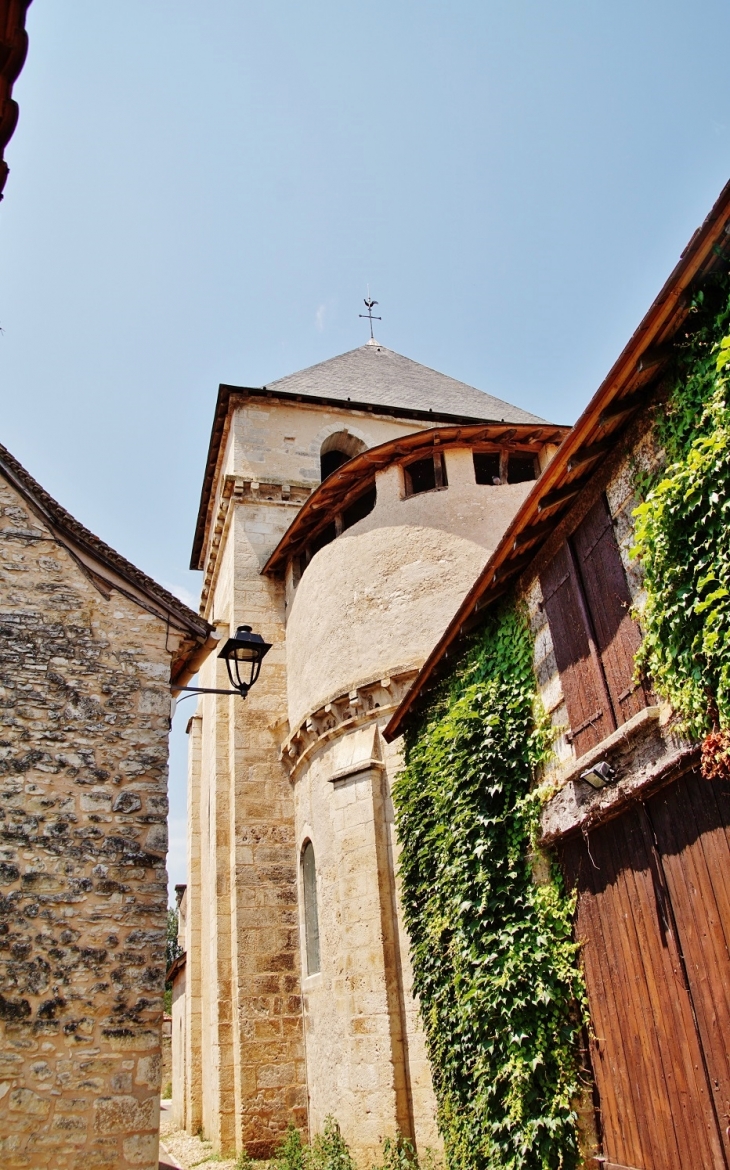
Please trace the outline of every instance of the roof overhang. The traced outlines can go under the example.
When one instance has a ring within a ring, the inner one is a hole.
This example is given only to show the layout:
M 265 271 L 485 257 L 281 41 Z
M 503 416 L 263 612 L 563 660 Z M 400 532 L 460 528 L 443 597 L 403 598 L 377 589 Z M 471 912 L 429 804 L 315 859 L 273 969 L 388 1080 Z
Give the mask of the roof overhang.
M 700 228 L 694 234 L 667 282 L 554 458 L 516 514 L 495 551 L 422 668 L 409 691 L 383 731 L 388 742 L 400 735 L 424 692 L 433 686 L 461 637 L 474 627 L 494 601 L 503 595 L 530 566 L 539 551 L 566 515 L 599 465 L 620 440 L 636 413 L 655 399 L 662 386 L 662 371 L 672 351 L 668 345 L 687 315 L 693 285 L 725 261 L 730 253 L 730 181 Z
M 40 486 L 8 450 L 0 445 L 0 473 L 25 501 L 28 506 L 102 593 L 108 595 L 114 589 L 161 619 L 177 636 L 178 649 L 174 651 L 171 667 L 171 681 L 181 686 L 191 677 L 217 642 L 207 621 L 83 526 Z
M 4 150 L 13 134 L 18 120 L 18 106 L 11 96 L 14 83 L 20 73 L 26 58 L 28 46 L 28 38 L 25 28 L 26 12 L 31 0 L 1 0 L 0 5 L 0 200 L 8 175 L 8 167 L 4 159 Z
M 215 488 L 230 426 L 231 413 L 251 399 L 263 399 L 295 402 L 302 405 L 318 405 L 346 412 L 358 412 L 407 420 L 422 421 L 430 426 L 434 423 L 460 425 L 495 422 L 485 418 L 371 404 L 309 394 L 304 395 L 266 388 L 239 387 L 221 383 L 219 388 L 205 469 L 190 565 L 190 569 L 201 570 L 205 567 L 205 550 L 215 499 Z M 518 425 L 501 423 L 496 419 L 495 425 L 512 427 Z M 541 424 L 529 424 L 533 429 Z
M 394 463 L 416 456 L 420 452 L 462 445 L 492 444 L 537 452 L 547 444 L 560 444 L 571 428 L 544 424 L 471 423 L 457 426 L 442 426 L 412 433 L 373 447 L 352 458 L 320 484 L 306 501 L 264 566 L 263 573 L 283 573 L 289 558 L 299 554 L 307 543 L 328 523 L 336 512 L 346 509 L 373 481 L 375 473 Z

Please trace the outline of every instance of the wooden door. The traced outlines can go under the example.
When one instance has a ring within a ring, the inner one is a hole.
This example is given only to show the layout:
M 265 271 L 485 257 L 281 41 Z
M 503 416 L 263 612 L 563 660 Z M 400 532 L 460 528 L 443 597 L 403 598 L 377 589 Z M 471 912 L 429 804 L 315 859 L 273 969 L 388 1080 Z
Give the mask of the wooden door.
M 616 726 L 607 689 L 584 613 L 584 604 L 572 554 L 568 544 L 563 544 L 541 577 L 541 586 L 558 668 L 569 717 L 576 754 L 580 756 L 612 732 Z
M 653 828 L 680 938 L 685 969 L 712 1094 L 727 1158 L 730 1163 L 730 981 L 730 784 L 721 781 L 707 782 L 699 774 L 691 773 L 655 796 L 646 806 Z
M 572 537 L 576 557 L 599 652 L 617 723 L 621 724 L 647 705 L 642 683 L 635 679 L 635 655 L 641 643 L 641 635 L 638 625 L 631 617 L 631 597 L 606 498 L 601 494 Z
M 727 943 L 730 932 L 730 798 L 693 773 L 667 787 L 644 806 L 640 804 L 582 838 L 563 843 L 562 851 L 568 885 L 577 890 L 576 935 L 584 944 L 583 957 L 592 1023 L 591 1056 L 600 1105 L 603 1152 L 609 1164 L 648 1170 L 727 1170 L 730 1145 L 725 1127 L 730 1123 L 730 959 Z

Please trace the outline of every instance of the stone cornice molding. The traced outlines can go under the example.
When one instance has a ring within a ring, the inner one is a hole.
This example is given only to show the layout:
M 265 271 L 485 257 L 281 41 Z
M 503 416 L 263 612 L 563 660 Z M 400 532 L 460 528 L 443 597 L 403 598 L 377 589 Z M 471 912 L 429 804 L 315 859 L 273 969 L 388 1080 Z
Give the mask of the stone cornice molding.
M 211 536 L 205 568 L 205 576 L 201 592 L 200 611 L 204 616 L 209 610 L 219 573 L 221 559 L 220 554 L 226 542 L 233 512 L 232 504 L 271 504 L 298 510 L 311 493 L 312 485 L 299 481 L 285 482 L 269 477 L 265 481 L 229 474 L 223 478 L 217 511 L 211 522 Z
M 358 686 L 333 698 L 305 717 L 283 743 L 280 756 L 288 771 L 292 782 L 296 781 L 303 768 L 323 746 L 339 736 L 388 715 L 398 707 L 418 673 L 418 666 L 413 666 L 392 672 L 387 676 Z

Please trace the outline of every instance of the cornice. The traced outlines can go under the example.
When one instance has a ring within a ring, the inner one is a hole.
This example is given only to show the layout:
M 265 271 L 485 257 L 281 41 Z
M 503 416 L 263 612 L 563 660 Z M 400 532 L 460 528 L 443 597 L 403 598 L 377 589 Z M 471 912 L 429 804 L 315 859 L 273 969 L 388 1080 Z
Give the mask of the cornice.
M 304 768 L 322 747 L 343 734 L 389 715 L 397 709 L 418 673 L 418 666 L 397 669 L 386 677 L 362 684 L 331 699 L 303 718 L 296 728 L 282 744 L 280 756 L 288 771 L 292 782 L 296 781 Z
M 290 509 L 293 517 L 311 494 L 311 485 L 301 482 L 285 482 L 272 479 L 260 480 L 228 474 L 223 477 L 217 509 L 211 520 L 208 552 L 205 564 L 205 574 L 201 592 L 200 613 L 204 616 L 210 609 L 220 570 L 221 554 L 226 542 L 235 505 L 265 505 Z

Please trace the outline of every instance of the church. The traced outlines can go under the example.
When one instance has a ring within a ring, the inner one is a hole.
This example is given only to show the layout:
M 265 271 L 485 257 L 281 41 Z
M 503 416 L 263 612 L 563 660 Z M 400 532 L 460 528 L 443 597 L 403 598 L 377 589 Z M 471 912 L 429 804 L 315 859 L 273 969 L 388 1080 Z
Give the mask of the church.
M 401 762 L 401 740 L 388 744 L 381 734 L 568 430 L 397 354 L 372 339 L 366 345 L 260 388 L 223 385 L 219 389 L 194 541 L 192 567 L 203 572 L 201 613 L 222 643 L 246 623 L 272 645 L 248 699 L 205 693 L 189 721 L 188 885 L 178 890 L 184 956 L 175 965 L 173 999 L 173 1108 L 179 1124 L 192 1133 L 203 1131 L 219 1151 L 243 1150 L 256 1159 L 271 1156 L 290 1122 L 312 1136 L 332 1114 L 359 1163 L 375 1160 L 384 1138 L 401 1132 L 420 1150 L 439 1148 L 434 1093 L 412 981 L 399 897 L 391 786 Z M 212 653 L 200 669 L 200 687 L 228 689 L 224 663 Z

